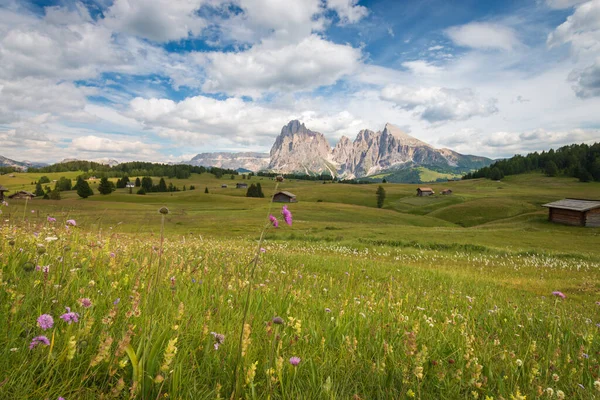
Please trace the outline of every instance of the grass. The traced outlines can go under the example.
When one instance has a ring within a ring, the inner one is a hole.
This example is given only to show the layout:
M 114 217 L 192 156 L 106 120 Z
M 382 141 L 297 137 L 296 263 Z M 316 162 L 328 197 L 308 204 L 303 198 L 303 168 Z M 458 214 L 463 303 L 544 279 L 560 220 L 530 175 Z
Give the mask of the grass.
M 387 196 L 383 209 L 375 208 L 375 185 L 349 185 L 286 181 L 283 188 L 298 195 L 299 203 L 288 205 L 294 215 L 294 225 L 268 230 L 253 279 L 248 271 L 269 204 L 263 199 L 248 199 L 242 189 L 219 189 L 223 180 L 204 174 L 184 181 L 198 190 L 166 194 L 130 195 L 124 190 L 83 200 L 68 192 L 61 201 L 47 201 L 9 202 L 0 219 L 0 328 L 0 398 L 96 399 L 101 398 L 230 398 L 237 365 L 240 371 L 235 398 L 280 399 L 371 399 L 375 398 L 470 399 L 555 398 L 560 389 L 568 398 L 594 399 L 599 372 L 600 268 L 599 229 L 562 226 L 549 223 L 541 203 L 565 197 L 600 198 L 600 186 L 567 179 L 546 179 L 533 175 L 510 177 L 502 182 L 478 181 L 450 182 L 442 186 L 454 189 L 454 195 L 419 199 L 414 194 L 416 185 L 385 185 Z M 42 313 L 54 316 L 54 326 L 44 332 L 35 321 Z M 13 182 L 0 182 L 13 190 L 35 178 L 19 173 Z M 68 324 L 60 318 L 67 306 L 79 314 L 79 322 Z M 158 208 L 169 207 L 161 253 L 161 218 Z M 45 334 L 51 344 L 28 349 L 32 338 Z M 255 177 L 269 194 L 275 182 Z M 237 363 L 239 335 L 246 350 Z M 246 330 L 241 329 L 245 306 L 249 306 Z M 65 228 L 66 219 L 77 219 L 77 227 Z M 212 333 L 225 335 L 215 350 L 216 338 Z M 302 359 L 296 367 L 290 363 L 291 356 Z M 557 290 L 566 294 L 565 300 L 551 294 Z M 84 297 L 92 301 L 89 309 L 82 306 Z M 280 326 L 272 321 L 277 316 L 284 320 Z M 58 218 L 56 223 L 46 221 L 48 215 Z

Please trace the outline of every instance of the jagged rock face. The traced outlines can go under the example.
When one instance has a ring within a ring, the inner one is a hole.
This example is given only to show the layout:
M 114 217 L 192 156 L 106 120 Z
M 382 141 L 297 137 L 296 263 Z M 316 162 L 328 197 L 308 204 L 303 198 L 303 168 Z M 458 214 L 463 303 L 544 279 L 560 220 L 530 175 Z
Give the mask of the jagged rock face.
M 269 155 L 265 153 L 248 152 L 230 153 L 223 152 L 219 153 L 202 153 L 197 155 L 190 161 L 185 164 L 209 167 L 215 167 L 227 169 L 238 169 L 242 168 L 248 170 L 256 172 L 267 168 L 270 161 Z
M 332 150 L 326 138 L 320 133 L 311 131 L 298 121 L 293 120 L 283 127 L 280 134 L 271 149 L 269 169 L 280 172 L 290 173 L 295 172 L 310 174 L 328 172 L 333 176 L 337 175 L 336 169 L 331 162 L 331 156 Z
M 376 132 L 366 129 L 360 131 L 354 141 L 343 136 L 332 150 L 323 134 L 309 130 L 305 125 L 294 119 L 283 127 L 271 149 L 270 155 L 258 153 L 206 153 L 197 155 L 190 163 L 196 165 L 215 166 L 234 169 L 242 167 L 253 171 L 264 169 L 282 173 L 328 174 L 345 178 L 358 178 L 376 174 L 382 171 L 420 166 L 428 166 L 474 168 L 480 168 L 492 162 L 488 158 L 462 155 L 448 149 L 437 149 L 405 133 L 394 125 L 387 124 L 382 131 Z

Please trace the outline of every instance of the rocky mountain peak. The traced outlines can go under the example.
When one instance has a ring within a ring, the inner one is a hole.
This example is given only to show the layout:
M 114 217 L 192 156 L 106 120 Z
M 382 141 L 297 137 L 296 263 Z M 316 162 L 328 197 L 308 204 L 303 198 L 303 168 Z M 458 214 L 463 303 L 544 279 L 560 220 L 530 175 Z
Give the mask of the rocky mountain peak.
M 388 135 L 393 137 L 397 141 L 399 145 L 414 147 L 424 146 L 431 147 L 430 145 L 415 138 L 409 135 L 403 131 L 398 127 L 390 123 L 386 123 L 385 127 L 382 133 L 382 136 Z

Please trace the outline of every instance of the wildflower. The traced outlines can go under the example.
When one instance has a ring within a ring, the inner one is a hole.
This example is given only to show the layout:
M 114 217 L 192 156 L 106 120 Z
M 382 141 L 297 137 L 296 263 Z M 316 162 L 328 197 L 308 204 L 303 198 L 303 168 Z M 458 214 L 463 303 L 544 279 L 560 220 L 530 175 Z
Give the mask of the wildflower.
M 272 319 L 272 321 L 273 323 L 278 325 L 282 325 L 284 324 L 284 320 L 281 317 L 277 316 Z
M 266 249 L 261 247 L 260 250 L 261 253 L 266 253 Z
M 555 372 L 552 376 L 552 380 L 555 382 L 558 382 L 560 378 L 559 375 L 558 376 Z
M 548 387 L 545 391 L 548 396 L 549 397 L 553 397 L 554 393 L 554 390 L 552 388 Z
M 273 226 L 273 227 L 278 228 L 278 222 L 277 218 L 272 215 L 269 215 L 269 219 Z
M 555 296 L 562 298 L 562 299 L 566 298 L 566 295 L 559 291 L 554 291 L 551 293 Z
M 52 316 L 48 314 L 42 314 L 42 315 L 38 317 L 37 322 L 38 326 L 42 329 L 45 330 L 50 329 L 53 327 L 54 321 Z
M 67 226 L 77 226 L 77 224 L 75 220 L 71 219 L 70 219 L 66 221 Z
M 518 359 L 517 358 L 516 363 L 517 367 L 521 367 L 523 364 L 522 360 Z
M 46 336 L 38 336 L 33 338 L 30 344 L 29 349 L 33 349 L 34 348 L 38 345 L 40 344 L 44 344 L 46 346 L 50 345 L 50 342 Z
M 120 298 L 117 298 L 113 303 L 113 305 L 118 305 L 120 302 Z
M 56 218 L 55 218 L 48 216 L 47 219 L 48 222 L 56 222 Z
M 115 256 L 115 253 L 113 252 L 112 252 L 108 255 L 112 258 L 116 257 Z
M 77 323 L 79 319 L 79 314 L 71 311 L 70 307 L 66 307 L 67 313 L 64 314 L 59 317 L 69 324 L 73 323 L 71 322 L 75 322 Z
M 214 332 L 211 332 L 215 340 L 214 346 L 215 350 L 218 350 L 220 345 L 223 344 L 225 339 L 225 335 Z
M 331 311 L 331 309 L 329 308 L 325 308 L 325 312 L 330 313 Z
M 298 357 L 294 357 L 296 356 L 289 358 L 289 361 L 292 366 L 296 366 L 300 363 L 301 359 Z
M 562 400 L 565 399 L 565 395 L 563 391 L 561 390 L 557 390 L 556 395 L 558 400 Z
M 67 352 L 67 360 L 72 360 L 74 357 L 76 352 L 77 342 L 75 338 L 75 336 L 70 336 L 67 347 L 68 351 Z
M 292 213 L 288 210 L 286 205 L 285 204 L 282 208 L 281 215 L 282 213 L 285 222 L 290 226 L 292 225 Z
M 415 396 L 415 392 L 411 389 L 409 389 L 406 394 L 408 394 L 406 395 L 410 398 L 414 398 Z
M 594 385 L 593 383 L 595 389 L 598 391 L 600 391 L 600 380 L 598 380 L 594 381 Z
M 90 299 L 88 298 L 82 298 L 78 300 L 80 301 L 79 302 L 84 308 L 88 308 L 92 306 L 92 303 Z
M 65 400 L 65 398 L 63 397 L 58 397 L 58 399 L 56 400 Z

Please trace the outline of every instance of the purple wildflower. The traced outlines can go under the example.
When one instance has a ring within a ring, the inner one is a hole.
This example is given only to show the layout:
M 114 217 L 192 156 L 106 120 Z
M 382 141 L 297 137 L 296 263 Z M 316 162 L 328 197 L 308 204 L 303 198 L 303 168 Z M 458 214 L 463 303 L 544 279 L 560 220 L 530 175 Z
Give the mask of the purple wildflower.
M 50 345 L 50 343 L 49 339 L 45 336 L 38 336 L 33 338 L 30 344 L 29 349 L 32 349 L 36 347 L 37 345 L 42 344 L 46 345 L 46 346 Z
M 115 257 L 115 253 L 113 252 L 111 252 L 110 255 L 111 258 L 114 258 Z
M 300 363 L 301 359 L 298 357 L 294 357 L 296 356 L 292 357 L 291 357 L 289 361 L 292 366 L 296 366 Z
M 285 204 L 282 208 L 281 215 L 282 213 L 285 222 L 290 226 L 292 225 L 292 213 L 288 210 L 286 205 Z
M 92 306 L 92 302 L 91 301 L 89 298 L 81 298 L 80 297 L 79 302 L 84 308 L 88 308 Z
M 120 298 L 117 298 L 113 303 L 113 305 L 118 305 L 120 302 Z
M 272 215 L 269 215 L 269 219 L 273 226 L 273 227 L 278 228 L 278 222 L 277 218 Z
M 48 314 L 43 314 L 38 317 L 37 322 L 38 326 L 43 330 L 51 329 L 53 327 L 54 321 L 52 316 Z
M 48 216 L 47 219 L 48 222 L 56 222 L 56 218 L 55 218 Z
M 325 308 L 325 312 L 330 313 L 331 311 L 331 309 L 329 308 Z
M 69 324 L 73 323 L 71 322 L 75 322 L 77 323 L 79 319 L 79 314 L 71 311 L 70 307 L 66 307 L 67 313 L 64 314 L 59 317 Z
M 566 295 L 559 291 L 554 291 L 551 293 L 555 296 L 562 298 L 562 299 L 566 298 Z
M 66 221 L 67 226 L 77 226 L 77 224 L 75 220 L 71 219 L 70 219 Z
M 218 350 L 220 345 L 223 344 L 225 339 L 225 335 L 214 332 L 211 332 L 215 340 L 214 346 L 215 350 Z
M 260 250 L 261 253 L 265 253 L 266 251 L 266 249 L 261 247 Z
M 67 400 L 65 398 L 61 397 L 60 397 L 56 400 Z

